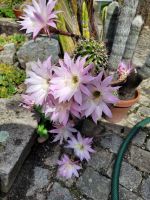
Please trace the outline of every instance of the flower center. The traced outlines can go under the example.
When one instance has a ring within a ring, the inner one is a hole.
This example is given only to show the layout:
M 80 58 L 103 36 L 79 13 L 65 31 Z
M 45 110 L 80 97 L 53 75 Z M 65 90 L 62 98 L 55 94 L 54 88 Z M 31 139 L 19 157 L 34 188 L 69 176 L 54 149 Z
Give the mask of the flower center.
M 78 144 L 77 143 L 76 148 L 82 151 L 83 149 L 84 151 L 84 145 L 82 144 Z
M 47 91 L 49 87 L 49 80 L 43 80 L 43 89 Z
M 100 97 L 101 95 L 100 91 L 94 91 L 93 94 L 94 98 L 96 98 L 96 99 Z
M 74 75 L 72 78 L 73 85 L 74 84 L 75 84 L 79 82 L 78 76 Z

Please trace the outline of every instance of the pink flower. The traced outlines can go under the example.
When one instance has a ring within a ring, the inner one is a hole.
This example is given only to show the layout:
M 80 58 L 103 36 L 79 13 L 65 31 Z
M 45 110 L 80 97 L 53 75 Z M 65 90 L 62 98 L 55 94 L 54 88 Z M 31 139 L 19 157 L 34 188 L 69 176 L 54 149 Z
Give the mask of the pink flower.
M 91 115 L 94 122 L 97 123 L 98 120 L 101 119 L 102 115 L 102 113 L 105 113 L 107 116 L 112 117 L 112 114 L 108 106 L 110 104 L 114 104 L 118 102 L 119 101 L 118 97 L 113 94 L 113 93 L 117 91 L 118 87 L 111 87 L 110 85 L 112 81 L 113 77 L 111 76 L 109 76 L 103 80 L 102 81 L 103 73 L 102 71 L 91 83 L 92 84 L 88 87 L 91 93 L 91 95 L 89 96 L 85 96 L 84 99 L 83 104 L 81 109 L 84 111 L 84 115 L 87 117 Z
M 35 103 L 35 101 L 32 97 L 32 96 L 22 94 L 21 96 L 22 98 L 22 103 L 19 105 L 29 110 L 33 110 L 32 109 Z
M 54 137 L 56 138 L 52 141 L 55 142 L 60 141 L 60 144 L 62 144 L 63 140 L 67 141 L 67 139 L 73 137 L 72 133 L 77 132 L 77 131 L 74 127 L 73 129 L 73 124 L 69 123 L 67 125 L 63 126 L 64 125 L 60 125 L 54 126 L 57 128 L 49 131 L 51 132 L 49 133 L 53 133 L 58 134 Z
M 50 34 L 49 30 L 49 26 L 56 28 L 54 27 L 56 27 L 57 11 L 53 11 L 54 7 L 55 7 L 56 1 L 52 0 L 49 0 L 47 4 L 46 1 L 47 0 L 37 0 L 39 1 L 32 0 L 32 6 L 30 5 L 26 6 L 26 7 L 24 10 L 25 15 L 21 17 L 22 21 L 18 23 L 20 23 L 22 27 L 22 29 L 20 30 L 26 29 L 26 33 L 33 33 L 33 38 L 35 38 L 42 29 L 49 35 Z
M 52 75 L 52 69 L 53 67 L 51 63 L 51 58 L 50 56 L 47 60 L 42 63 L 41 62 L 39 59 L 37 63 L 32 63 L 32 67 L 30 71 L 27 72 L 27 78 L 25 82 L 27 85 L 27 89 L 26 93 L 32 97 L 35 101 L 35 104 L 40 105 L 44 104 L 43 103 L 46 99 L 48 95 L 49 91 L 50 79 L 51 81 Z
M 75 117 L 80 118 L 80 107 L 72 100 L 60 103 L 56 100 L 53 100 L 53 106 L 51 102 L 47 104 L 47 106 L 43 110 L 47 117 L 49 116 L 51 120 L 52 121 L 56 123 L 59 123 L 64 125 L 65 126 L 68 122 L 70 115 L 71 113 L 73 116 L 77 116 Z
M 74 174 L 75 177 L 79 177 L 78 170 L 82 169 L 81 167 L 74 162 L 70 160 L 68 156 L 67 155 L 63 155 L 63 158 L 62 156 L 61 160 L 58 161 L 58 165 L 60 166 L 58 170 L 58 174 L 61 176 L 66 178 L 67 179 L 71 178 Z
M 68 141 L 68 145 L 66 147 L 74 149 L 75 155 L 79 157 L 81 161 L 84 159 L 86 159 L 88 161 L 90 158 L 90 153 L 96 152 L 91 148 L 92 139 L 94 138 L 82 138 L 80 133 L 78 133 L 77 138 L 77 139 L 74 137 L 70 138 L 72 139 Z
M 51 81 L 51 87 L 55 99 L 59 98 L 59 102 L 69 101 L 73 96 L 74 98 L 74 100 L 81 105 L 82 103 L 82 93 L 89 95 L 89 92 L 85 84 L 89 83 L 92 79 L 93 81 L 93 77 L 90 76 L 88 72 L 92 67 L 92 65 L 85 67 L 86 59 L 86 57 L 81 59 L 82 58 L 78 58 L 76 61 L 70 58 L 70 56 L 66 53 L 65 52 L 64 61 L 63 61 L 58 62 L 60 63 L 60 67 L 56 69 L 55 70 L 55 76 Z
M 133 69 L 132 65 L 130 64 L 132 63 L 125 64 L 127 63 L 121 62 L 118 67 L 117 71 L 120 77 L 126 77 L 130 74 Z

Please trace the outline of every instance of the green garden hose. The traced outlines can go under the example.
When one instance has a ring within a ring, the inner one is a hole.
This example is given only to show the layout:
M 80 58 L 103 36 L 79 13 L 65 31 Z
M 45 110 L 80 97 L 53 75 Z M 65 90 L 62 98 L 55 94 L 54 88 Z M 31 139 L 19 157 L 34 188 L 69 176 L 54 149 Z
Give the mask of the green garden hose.
M 111 199 L 114 200 L 119 200 L 119 179 L 120 173 L 123 157 L 127 149 L 129 144 L 139 131 L 140 129 L 149 123 L 150 123 L 150 117 L 149 117 L 145 119 L 140 122 L 133 127 L 128 135 L 122 144 L 119 150 L 118 155 L 116 161 L 114 165 L 112 177 L 112 181 L 111 194 Z

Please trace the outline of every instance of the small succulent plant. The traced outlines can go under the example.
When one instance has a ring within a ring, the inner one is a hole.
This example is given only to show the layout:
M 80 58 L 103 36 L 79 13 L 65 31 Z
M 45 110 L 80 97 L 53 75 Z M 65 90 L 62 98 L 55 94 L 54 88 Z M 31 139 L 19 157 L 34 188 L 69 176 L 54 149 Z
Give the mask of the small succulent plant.
M 25 36 L 21 34 L 15 34 L 8 36 L 4 35 L 6 34 L 1 34 L 0 37 L 0 46 L 3 46 L 9 43 L 13 43 L 18 46 L 22 44 L 27 40 Z
M 11 96 L 19 91 L 18 87 L 25 79 L 25 74 L 24 70 L 22 70 L 13 66 L 8 65 L 6 64 L 2 64 L 1 62 L 0 67 L 0 98 L 6 98 Z
M 97 41 L 93 39 L 88 39 L 90 40 L 80 40 L 75 50 L 74 54 L 76 58 L 79 56 L 81 56 L 82 57 L 87 55 L 88 56 L 87 61 L 87 63 L 89 63 L 93 62 L 95 66 L 95 68 L 94 72 L 97 74 L 104 69 L 107 70 L 108 66 L 108 58 L 107 51 L 105 45 L 101 40 L 101 42 L 97 42 Z

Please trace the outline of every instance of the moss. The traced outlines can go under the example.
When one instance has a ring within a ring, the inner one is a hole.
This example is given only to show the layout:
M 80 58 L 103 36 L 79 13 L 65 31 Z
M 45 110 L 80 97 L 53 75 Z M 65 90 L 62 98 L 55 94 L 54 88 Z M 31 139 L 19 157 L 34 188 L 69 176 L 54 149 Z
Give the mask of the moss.
M 4 35 L 6 34 L 1 34 L 0 37 L 0 46 L 3 46 L 9 43 L 13 43 L 18 46 L 22 45 L 27 39 L 24 35 L 20 34 L 15 34 L 8 36 Z
M 11 96 L 19 91 L 18 88 L 18 87 L 25 79 L 25 71 L 20 69 L 16 67 L 5 64 L 2 64 L 1 62 L 0 67 L 0 98 L 7 98 Z
M 0 8 L 0 16 L 2 17 L 15 18 L 14 12 L 13 11 L 11 7 L 7 6 L 8 7 L 4 7 Z

